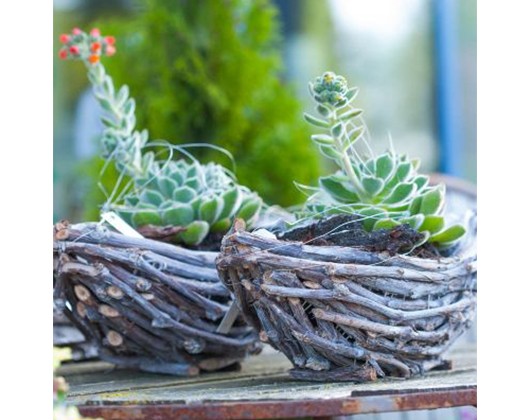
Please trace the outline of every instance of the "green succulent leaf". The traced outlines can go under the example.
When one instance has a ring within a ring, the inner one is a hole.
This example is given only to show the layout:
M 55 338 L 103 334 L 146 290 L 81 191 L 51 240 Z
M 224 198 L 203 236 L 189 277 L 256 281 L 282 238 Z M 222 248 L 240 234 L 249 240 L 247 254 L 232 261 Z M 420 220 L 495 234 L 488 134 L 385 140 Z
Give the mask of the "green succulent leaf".
M 326 117 L 330 115 L 331 113 L 331 111 L 325 106 L 321 104 L 318 104 L 316 108 L 317 112 L 323 116 Z
M 386 194 L 394 188 L 398 183 L 405 182 L 414 182 L 413 171 L 412 165 L 408 162 L 403 162 L 398 164 L 395 170 L 389 179 L 387 180 L 384 191 L 384 194 Z
M 370 196 L 374 197 L 380 193 L 383 190 L 384 186 L 384 181 L 376 177 L 368 176 L 361 180 L 364 189 Z
M 388 178 L 393 173 L 394 167 L 394 160 L 389 154 L 385 154 L 381 156 L 376 160 L 376 176 L 384 180 Z
M 414 182 L 417 186 L 419 192 L 420 191 L 425 188 L 428 184 L 429 179 L 428 177 L 423 175 L 420 175 L 415 178 Z
M 366 161 L 363 166 L 364 166 L 365 170 L 368 174 L 373 175 L 375 174 L 375 159 L 371 159 L 367 161 Z
M 399 225 L 399 223 L 398 222 L 394 220 L 389 218 L 384 218 L 386 219 L 381 219 L 375 222 L 374 227 L 373 225 L 373 230 L 387 229 L 391 229 Z
M 424 231 L 426 230 L 434 234 L 442 230 L 444 226 L 444 219 L 442 216 L 432 215 L 426 215 L 423 223 L 420 227 L 420 231 Z
M 443 205 L 443 193 L 441 188 L 435 188 L 422 196 L 422 200 L 420 210 L 420 212 L 426 215 L 430 215 L 437 214 L 440 212 Z
M 195 219 L 200 219 L 199 210 L 200 207 L 203 201 L 203 198 L 199 196 L 192 200 L 191 204 L 192 208 L 194 211 Z
M 147 189 L 140 194 L 140 200 L 144 203 L 148 203 L 153 205 L 157 207 L 161 205 L 164 201 L 164 197 L 157 191 L 149 189 Z
M 112 82 L 112 80 L 108 75 L 103 78 L 103 82 L 102 85 L 105 92 L 108 96 L 114 96 L 114 86 Z
M 200 219 L 207 222 L 211 224 L 215 223 L 218 219 L 223 207 L 223 203 L 221 201 L 218 197 L 211 197 L 211 198 L 203 200 L 199 208 L 199 215 Z
M 338 201 L 345 203 L 356 202 L 360 201 L 359 196 L 355 193 L 345 188 L 342 182 L 339 181 L 335 175 L 325 177 L 320 177 L 319 182 L 320 186 L 329 194 Z
M 126 102 L 124 108 L 124 112 L 126 115 L 130 115 L 134 113 L 135 111 L 135 106 L 136 106 L 134 98 L 129 98 Z
M 217 233 L 223 233 L 228 231 L 233 221 L 229 218 L 223 218 L 211 226 L 211 231 Z
M 154 153 L 150 152 L 148 152 L 142 156 L 142 167 L 145 172 L 151 171 L 150 172 L 151 175 L 156 177 L 158 175 L 157 172 L 153 173 L 152 168 L 154 168 L 154 162 L 155 158 Z
M 159 207 L 158 205 L 158 210 L 161 211 L 166 210 L 173 207 L 175 203 L 171 200 L 165 200 Z
M 316 144 L 325 146 L 328 145 L 332 145 L 334 144 L 334 140 L 331 136 L 324 134 L 318 134 L 316 135 L 312 135 L 311 138 Z
M 190 205 L 178 204 L 173 204 L 172 207 L 164 211 L 162 215 L 162 219 L 165 225 L 180 226 L 186 226 L 194 220 L 194 211 Z
M 116 99 L 117 106 L 120 108 L 122 107 L 129 96 L 129 89 L 127 85 L 123 85 L 119 90 Z
M 184 185 L 194 190 L 198 190 L 200 187 L 201 183 L 197 177 L 192 177 L 185 180 Z
M 172 197 L 173 195 L 173 191 L 177 189 L 178 187 L 177 183 L 173 180 L 170 178 L 165 177 L 161 177 L 157 179 L 157 184 L 160 192 L 166 197 Z
M 143 209 L 145 210 L 137 210 L 132 216 L 132 222 L 135 227 L 139 227 L 150 224 L 153 225 L 162 225 L 162 218 L 157 210 Z
M 136 208 L 137 209 L 142 209 L 157 210 L 158 208 L 158 206 L 156 206 L 150 203 L 140 201 L 137 205 Z
M 446 244 L 454 242 L 459 239 L 465 234 L 466 230 L 462 225 L 457 224 L 450 227 L 446 229 L 441 232 L 431 236 L 429 240 L 431 242 L 443 244 Z
M 190 166 L 187 171 L 187 177 L 190 178 L 197 177 L 198 171 L 197 165 L 195 164 L 194 164 Z
M 343 134 L 345 129 L 344 130 L 344 126 L 342 122 L 339 122 L 331 128 L 331 132 L 334 137 L 336 138 L 340 138 Z
M 142 146 L 142 147 L 147 143 L 148 139 L 148 131 L 145 129 L 140 132 L 140 146 Z
M 234 188 L 225 192 L 221 195 L 221 199 L 223 203 L 223 207 L 221 212 L 219 216 L 219 219 L 230 218 L 234 215 L 241 205 L 242 199 L 242 195 L 238 187 L 234 187 Z
M 173 200 L 183 203 L 188 203 L 192 201 L 196 196 L 196 191 L 191 188 L 187 186 L 183 186 L 174 190 L 172 196 Z
M 252 196 L 244 200 L 240 209 L 237 214 L 237 217 L 242 219 L 246 221 L 250 221 L 256 216 L 259 211 L 261 207 L 262 202 L 260 198 L 256 196 Z
M 383 203 L 388 204 L 392 204 L 401 203 L 408 199 L 413 195 L 416 190 L 416 185 L 413 183 L 400 183 L 394 188 L 388 197 L 383 200 Z
M 304 113 L 304 117 L 306 121 L 316 126 L 324 128 L 328 128 L 329 127 L 329 123 L 326 121 L 315 117 L 307 113 Z
M 112 112 L 113 111 L 113 107 L 109 100 L 108 100 L 104 98 L 100 98 L 99 101 L 100 104 L 103 109 L 108 112 Z
M 329 158 L 334 160 L 339 159 L 341 158 L 341 154 L 334 148 L 335 147 L 322 145 L 319 147 L 322 154 Z
M 363 113 L 362 109 L 350 109 L 339 116 L 339 119 L 342 121 L 346 121 L 354 118 L 357 117 Z
M 183 184 L 184 178 L 180 172 L 181 171 L 175 170 L 174 172 L 170 174 L 170 178 L 178 185 L 176 186 L 180 186 Z
M 186 231 L 179 233 L 179 239 L 184 243 L 188 245 L 194 246 L 200 244 L 205 238 L 209 232 L 209 224 L 204 221 L 195 221 L 186 226 Z
M 394 177 L 400 182 L 404 182 L 406 181 L 411 177 L 413 170 L 412 164 L 409 162 L 403 162 L 399 164 L 398 165 Z M 419 190 L 420 186 L 417 185 Z
M 112 118 L 111 118 L 104 115 L 102 117 L 101 115 L 101 120 L 106 127 L 117 129 L 121 127 L 120 126 L 119 122 L 117 122 Z
M 348 102 L 354 100 L 358 93 L 358 88 L 354 87 L 352 88 L 351 88 L 346 92 L 345 96 L 348 101 Z
M 349 131 L 347 135 L 351 143 L 355 142 L 364 132 L 364 127 L 362 126 L 358 126 L 360 127 L 356 127 Z
M 421 208 L 422 198 L 422 196 L 416 196 L 412 201 L 409 207 L 409 212 L 413 215 L 415 215 L 419 213 Z
M 137 205 L 138 204 L 140 200 L 139 197 L 138 197 L 134 195 L 129 195 L 124 198 L 124 200 L 127 205 L 132 207 Z

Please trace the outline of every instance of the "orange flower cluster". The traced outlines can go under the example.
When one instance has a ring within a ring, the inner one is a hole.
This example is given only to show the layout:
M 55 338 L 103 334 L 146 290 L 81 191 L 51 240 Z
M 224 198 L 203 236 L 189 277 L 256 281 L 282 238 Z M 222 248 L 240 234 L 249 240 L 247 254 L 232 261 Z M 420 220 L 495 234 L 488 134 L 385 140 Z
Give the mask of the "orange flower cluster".
M 88 35 L 78 28 L 74 28 L 70 34 L 61 34 L 59 39 L 63 46 L 59 52 L 60 59 L 80 59 L 89 63 L 94 64 L 98 63 L 102 54 L 110 57 L 116 53 L 115 40 L 114 36 L 102 36 L 98 28 L 93 28 Z

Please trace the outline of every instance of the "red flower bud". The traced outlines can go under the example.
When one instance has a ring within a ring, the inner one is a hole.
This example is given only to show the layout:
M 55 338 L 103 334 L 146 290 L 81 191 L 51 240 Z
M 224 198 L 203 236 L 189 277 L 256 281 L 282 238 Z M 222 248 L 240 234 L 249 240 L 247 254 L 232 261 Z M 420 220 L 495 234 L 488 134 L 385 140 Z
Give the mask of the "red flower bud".
M 98 42 L 94 42 L 93 44 L 92 42 L 90 49 L 92 52 L 96 52 L 100 50 L 101 50 L 101 44 Z
M 109 45 L 115 45 L 115 37 L 113 36 L 106 36 L 105 38 L 105 42 Z
M 59 55 L 60 59 L 64 60 L 65 59 L 68 57 L 68 51 L 64 48 L 59 51 Z
M 60 42 L 63 44 L 65 44 L 69 42 L 70 38 L 70 36 L 66 34 L 61 34 L 59 38 Z
M 74 55 L 78 55 L 79 53 L 79 47 L 76 45 L 71 45 L 69 49 L 70 53 Z
M 94 54 L 90 56 L 89 55 L 88 61 L 93 64 L 97 63 L 99 60 L 99 56 Z
M 72 32 L 73 35 L 79 35 L 83 32 L 78 28 L 77 27 L 73 29 Z
M 115 54 L 116 50 L 116 48 L 112 45 L 107 45 L 105 52 L 105 53 L 107 56 L 111 56 Z
M 93 28 L 90 32 L 90 34 L 91 36 L 96 38 L 100 37 L 100 30 L 97 28 Z

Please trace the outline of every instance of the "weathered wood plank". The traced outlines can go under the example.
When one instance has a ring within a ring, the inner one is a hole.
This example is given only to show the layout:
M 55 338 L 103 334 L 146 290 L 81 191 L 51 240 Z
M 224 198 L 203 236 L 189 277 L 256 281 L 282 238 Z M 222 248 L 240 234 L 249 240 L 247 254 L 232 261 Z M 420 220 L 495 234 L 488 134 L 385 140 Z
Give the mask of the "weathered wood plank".
M 236 372 L 218 372 L 185 379 L 123 370 L 109 370 L 110 364 L 91 364 L 89 369 L 97 369 L 89 372 L 80 364 L 63 367 L 60 372 L 70 384 L 69 402 L 78 405 L 102 405 L 117 404 L 121 405 L 140 404 L 189 404 L 229 403 L 241 401 L 252 402 L 282 401 L 337 400 L 350 398 L 379 397 L 431 392 L 472 389 L 476 388 L 476 366 L 475 347 L 457 347 L 448 355 L 453 361 L 453 369 L 449 371 L 430 372 L 424 377 L 412 378 L 408 380 L 384 379 L 373 383 L 357 384 L 348 382 L 332 383 L 320 383 L 297 381 L 290 378 L 287 372 L 292 366 L 283 355 L 268 348 L 259 356 L 248 359 L 244 362 L 241 370 Z

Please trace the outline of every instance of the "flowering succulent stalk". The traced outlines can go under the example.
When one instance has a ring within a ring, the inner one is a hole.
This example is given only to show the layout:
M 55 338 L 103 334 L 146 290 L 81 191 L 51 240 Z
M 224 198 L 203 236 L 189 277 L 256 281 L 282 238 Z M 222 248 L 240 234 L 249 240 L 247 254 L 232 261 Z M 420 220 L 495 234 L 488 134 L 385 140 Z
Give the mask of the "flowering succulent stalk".
M 103 156 L 113 161 L 120 172 L 131 178 L 132 184 L 117 202 L 108 204 L 108 209 L 115 211 L 134 228 L 176 226 L 183 228 L 171 239 L 175 242 L 191 245 L 199 245 L 210 232 L 225 232 L 229 228 L 234 217 L 240 217 L 250 225 L 255 221 L 262 206 L 262 200 L 257 194 L 238 184 L 230 172 L 220 165 L 212 163 L 202 165 L 186 152 L 191 161 L 183 160 L 157 160 L 153 151 L 144 153 L 148 138 L 148 131 L 136 131 L 135 102 L 129 95 L 129 88 L 125 85 L 118 90 L 100 62 L 101 54 L 112 55 L 116 52 L 114 37 L 107 36 L 103 37 L 98 29 L 94 29 L 88 34 L 76 28 L 69 34 L 61 34 L 60 41 L 64 44 L 59 54 L 62 59 L 74 59 L 82 61 L 88 69 L 88 77 L 93 87 L 94 94 L 106 114 L 102 118 L 105 128 L 101 138 Z M 172 150 L 172 146 L 168 143 L 164 145 Z
M 85 64 L 95 97 L 106 114 L 102 118 L 105 128 L 101 140 L 104 157 L 112 157 L 118 169 L 133 177 L 146 173 L 149 162 L 149 156 L 142 157 L 141 151 L 148 139 L 148 134 L 146 130 L 141 132 L 135 131 L 136 120 L 135 115 L 135 100 L 129 97 L 129 88 L 125 85 L 116 91 L 112 78 L 106 74 L 105 68 L 100 61 L 101 54 L 112 56 L 116 51 L 114 37 L 110 36 L 103 37 L 97 28 L 92 29 L 88 34 L 75 27 L 70 34 L 61 34 L 60 41 L 64 44 L 59 53 L 60 58 L 79 60 Z
M 335 174 L 319 178 L 319 186 L 304 204 L 303 216 L 316 216 L 340 213 L 348 213 L 363 216 L 365 228 L 369 231 L 394 227 L 401 224 L 406 224 L 424 234 L 424 239 L 441 247 L 447 247 L 455 243 L 466 231 L 460 224 L 446 227 L 442 213 L 445 193 L 445 185 L 430 186 L 428 177 L 418 173 L 419 160 L 411 160 L 405 155 L 398 155 L 392 150 L 375 157 L 362 157 L 354 147 L 363 136 L 365 128 L 359 117 L 363 111 L 351 105 L 359 90 L 355 87 L 350 88 L 345 78 L 330 72 L 326 72 L 309 85 L 309 91 L 316 104 L 317 117 L 309 114 L 304 114 L 306 121 L 325 132 L 311 137 L 323 155 L 333 160 L 340 168 Z

